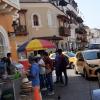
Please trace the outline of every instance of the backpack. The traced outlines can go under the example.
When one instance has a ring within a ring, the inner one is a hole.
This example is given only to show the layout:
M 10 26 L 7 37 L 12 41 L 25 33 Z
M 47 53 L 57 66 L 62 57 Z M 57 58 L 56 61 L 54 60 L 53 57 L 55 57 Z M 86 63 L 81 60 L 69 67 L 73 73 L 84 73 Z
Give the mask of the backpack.
M 68 57 L 62 54 L 62 58 L 61 56 L 62 61 L 62 65 L 65 67 L 69 64 L 69 60 Z
M 0 62 L 0 77 L 5 73 L 6 65 L 4 62 Z

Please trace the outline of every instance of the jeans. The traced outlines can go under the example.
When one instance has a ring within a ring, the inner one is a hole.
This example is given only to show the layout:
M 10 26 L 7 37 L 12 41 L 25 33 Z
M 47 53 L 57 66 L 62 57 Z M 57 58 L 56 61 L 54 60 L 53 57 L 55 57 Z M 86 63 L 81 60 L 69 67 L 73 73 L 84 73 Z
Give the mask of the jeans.
M 60 79 L 60 82 L 63 83 L 64 83 L 63 81 L 62 72 L 64 75 L 65 79 L 65 83 L 67 86 L 68 82 L 68 78 L 67 74 L 66 69 L 59 72 L 60 77 L 59 75 Z
M 51 92 L 54 90 L 53 80 L 52 76 L 52 72 L 51 72 L 47 74 L 46 75 L 46 81 L 48 90 Z
M 65 84 L 69 83 L 68 82 L 68 79 L 66 69 L 63 69 L 63 70 L 59 68 L 57 68 L 56 71 L 56 82 L 57 82 L 61 81 L 59 82 L 64 83 L 63 80 L 62 73 L 64 73 L 65 80 Z
M 60 77 L 60 73 L 59 75 L 60 71 L 57 67 L 56 69 L 56 82 L 59 82 Z
M 46 75 L 44 74 L 40 74 L 40 89 L 47 87 L 46 86 Z

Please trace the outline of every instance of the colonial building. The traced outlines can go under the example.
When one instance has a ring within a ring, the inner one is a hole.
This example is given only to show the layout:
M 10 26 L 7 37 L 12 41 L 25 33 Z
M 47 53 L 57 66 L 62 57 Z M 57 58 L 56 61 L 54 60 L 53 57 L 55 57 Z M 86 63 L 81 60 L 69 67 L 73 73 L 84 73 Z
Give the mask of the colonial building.
M 15 44 L 14 43 L 13 39 L 15 38 L 9 37 L 9 33 L 12 32 L 14 32 L 12 25 L 14 16 L 16 16 L 16 12 L 18 11 L 19 7 L 19 0 L 0 0 L 0 58 L 6 56 L 6 55 L 8 52 L 12 52 L 13 59 L 14 58 L 16 58 L 16 54 L 13 52 L 15 52 L 15 48 L 12 46 L 12 42 L 13 40 L 13 45 Z M 11 36 L 13 35 L 11 34 L 10 34 Z
M 52 41 L 56 43 L 57 47 L 62 47 L 63 49 L 67 49 L 67 37 L 70 36 L 69 18 L 66 15 L 62 10 L 51 2 L 50 2 L 47 0 L 20 0 L 21 10 L 19 12 L 19 19 L 17 19 L 16 24 L 17 22 L 16 37 L 17 44 L 18 46 L 20 45 L 27 40 L 33 39 L 36 38 L 46 39 Z
M 77 36 L 79 32 L 78 33 L 74 30 L 77 30 L 75 29 L 80 27 L 83 22 L 82 18 L 78 16 L 78 7 L 77 3 L 73 0 L 60 0 L 62 1 L 56 0 L 20 0 L 21 9 L 19 12 L 19 17 L 16 21 L 15 23 L 16 35 L 16 40 L 17 46 L 19 46 L 24 42 L 27 40 L 33 39 L 36 38 L 47 39 L 51 41 L 55 42 L 56 46 L 60 48 L 60 47 L 64 50 L 66 50 L 75 49 L 79 47 L 77 41 Z
M 80 15 L 77 3 L 76 4 L 75 0 L 65 0 L 69 2 L 69 3 L 66 8 L 67 8 L 66 11 L 67 15 L 70 19 L 70 25 L 71 31 L 71 35 L 68 39 L 68 42 L 70 49 L 75 50 L 76 49 L 83 48 L 85 45 L 87 41 L 86 37 L 87 37 L 87 35 L 83 24 L 83 20 L 81 16 Z M 84 40 L 85 38 L 86 40 Z

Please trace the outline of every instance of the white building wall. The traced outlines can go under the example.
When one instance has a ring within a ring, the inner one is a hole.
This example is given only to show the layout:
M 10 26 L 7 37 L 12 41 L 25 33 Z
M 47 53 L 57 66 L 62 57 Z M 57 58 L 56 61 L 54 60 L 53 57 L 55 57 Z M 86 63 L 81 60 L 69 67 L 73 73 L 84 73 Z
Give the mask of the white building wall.
M 100 29 L 91 29 L 91 35 L 90 44 L 96 43 L 100 43 Z

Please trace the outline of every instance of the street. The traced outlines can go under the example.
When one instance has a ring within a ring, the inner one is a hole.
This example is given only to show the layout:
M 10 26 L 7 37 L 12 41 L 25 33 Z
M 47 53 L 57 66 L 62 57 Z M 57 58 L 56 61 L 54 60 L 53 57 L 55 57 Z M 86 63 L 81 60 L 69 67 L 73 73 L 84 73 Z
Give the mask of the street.
M 68 72 L 69 83 L 68 81 L 68 86 L 64 87 L 65 86 L 55 85 L 55 95 L 53 96 L 48 96 L 50 97 L 45 96 L 43 100 L 59 100 L 57 99 L 59 95 L 61 98 L 61 100 L 91 100 L 91 93 L 93 89 L 95 89 L 99 88 L 98 85 L 98 84 L 97 80 L 91 79 L 93 80 L 89 80 L 89 81 L 84 79 L 83 77 L 79 75 L 75 75 L 74 72 L 74 70 L 72 69 L 68 69 L 67 73 Z

